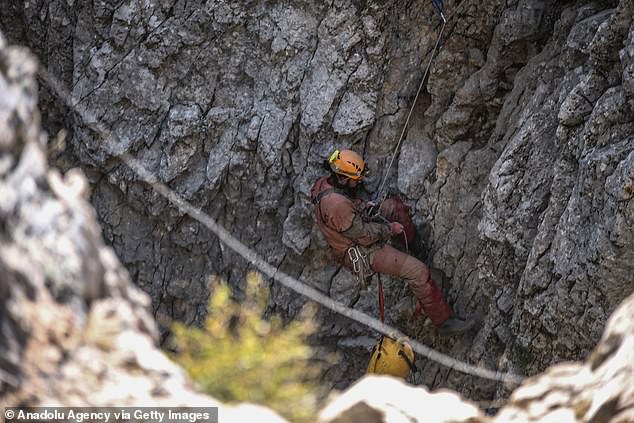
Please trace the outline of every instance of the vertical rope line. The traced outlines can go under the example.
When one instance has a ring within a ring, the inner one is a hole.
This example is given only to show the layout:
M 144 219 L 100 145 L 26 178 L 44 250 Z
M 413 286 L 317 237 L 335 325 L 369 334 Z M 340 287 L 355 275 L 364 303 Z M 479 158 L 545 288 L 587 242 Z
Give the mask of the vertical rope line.
M 405 134 L 412 114 L 427 76 L 434 58 L 446 24 L 446 21 L 443 15 L 442 20 L 441 28 L 424 73 L 420 83 L 412 105 L 408 113 L 405 123 L 403 127 L 396 146 L 394 150 L 389 163 L 377 192 L 376 199 L 377 203 L 381 203 L 383 199 L 383 191 L 386 181 Z
M 256 252 L 245 245 L 207 214 L 181 197 L 166 185 L 162 183 L 136 159 L 127 153 L 117 153 L 109 150 L 108 153 L 122 161 L 142 180 L 177 207 L 180 212 L 188 215 L 205 226 L 217 236 L 221 242 L 233 250 L 267 276 L 288 288 L 334 312 L 362 324 L 375 331 L 395 339 L 402 338 L 411 345 L 414 351 L 423 356 L 442 365 L 470 375 L 501 382 L 519 384 L 525 378 L 520 375 L 481 368 L 453 358 L 424 345 L 417 341 L 410 338 L 399 330 L 384 323 L 358 310 L 349 307 L 332 299 L 303 282 L 297 280 L 276 268 L 259 256 Z M 57 79 L 52 77 L 45 69 L 40 69 L 40 73 L 46 82 L 70 108 L 76 112 L 86 125 L 95 130 L 104 140 L 115 139 L 114 134 L 102 125 L 97 117 L 85 110 L 79 104 L 72 104 L 71 97 L 61 85 Z

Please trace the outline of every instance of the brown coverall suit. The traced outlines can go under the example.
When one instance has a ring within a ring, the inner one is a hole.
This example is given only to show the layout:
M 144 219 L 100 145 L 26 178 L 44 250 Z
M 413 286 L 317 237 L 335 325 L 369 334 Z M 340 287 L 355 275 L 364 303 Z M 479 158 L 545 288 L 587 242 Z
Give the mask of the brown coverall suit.
M 365 222 L 361 214 L 365 205 L 362 200 L 349 198 L 329 182 L 328 176 L 324 176 L 315 183 L 311 190 L 311 200 L 315 206 L 315 218 L 320 229 L 332 250 L 335 259 L 350 268 L 350 263 L 347 252 L 350 247 L 360 246 L 362 250 L 371 251 L 369 261 L 371 269 L 376 272 L 395 276 L 405 280 L 427 316 L 431 319 L 435 326 L 439 326 L 454 314 L 431 277 L 427 266 L 417 259 L 396 249 L 386 243 L 391 235 L 390 227 L 385 223 Z

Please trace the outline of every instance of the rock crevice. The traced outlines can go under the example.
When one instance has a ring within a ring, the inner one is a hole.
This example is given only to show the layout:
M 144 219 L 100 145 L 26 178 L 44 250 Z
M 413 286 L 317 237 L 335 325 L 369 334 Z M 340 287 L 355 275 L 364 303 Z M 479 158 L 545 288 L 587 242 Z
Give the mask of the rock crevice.
M 438 32 L 438 16 L 431 3 L 367 1 L 265 3 L 209 1 L 204 3 L 125 0 L 75 4 L 64 0 L 38 0 L 13 4 L 0 17 L 10 41 L 32 47 L 41 64 L 72 93 L 71 101 L 91 113 L 85 115 L 68 109 L 49 86 L 39 88 L 43 125 L 50 135 L 67 128 L 67 149 L 48 156 L 63 171 L 79 166 L 89 179 L 91 201 L 106 240 L 138 286 L 149 294 L 154 315 L 163 323 L 167 316 L 196 324 L 204 319 L 210 274 L 227 278 L 240 298 L 248 263 L 146 186 L 115 157 L 122 152 L 133 155 L 176 192 L 200 208 L 278 268 L 371 314 L 376 314 L 376 288 L 360 293 L 351 274 L 329 263 L 314 225 L 307 194 L 313 181 L 324 172 L 321 163 L 335 147 L 351 147 L 364 154 L 375 173 L 366 179 L 365 196 L 376 192 L 389 163 Z M 609 315 L 632 290 L 634 129 L 634 39 L 632 35 L 632 1 L 445 1 L 448 25 L 388 179 L 387 191 L 400 195 L 413 208 L 419 239 L 411 250 L 445 275 L 442 287 L 456 311 L 481 319 L 477 331 L 453 343 L 438 338 L 432 328 L 422 323 L 407 326 L 409 291 L 398 281 L 388 281 L 388 320 L 429 345 L 455 357 L 492 368 L 533 375 L 560 361 L 585 359 L 599 339 Z M 344 388 L 362 375 L 374 334 L 353 325 L 338 325 L 336 316 L 322 312 L 323 337 L 350 359 L 333 367 L 331 385 Z M 434 387 L 458 388 L 475 398 L 507 397 L 509 390 L 450 372 L 422 359 L 416 381 Z M 274 284 L 271 309 L 292 317 L 306 300 Z M 0 135 L 0 149 L 14 133 L 33 140 L 41 136 L 5 123 L 11 132 Z M 18 166 L 17 159 L 0 159 L 0 177 Z M 64 271 L 96 276 L 102 270 L 78 265 Z M 10 216 L 15 195 L 7 192 L 0 206 Z M 29 178 L 20 178 L 20 190 L 29 190 Z M 96 234 L 75 229 L 80 240 Z M 23 144 L 10 144 L 16 158 Z M 108 127 L 109 137 L 94 128 Z M 1 229 L 14 230 L 4 219 Z M 95 296 L 107 288 L 89 289 Z

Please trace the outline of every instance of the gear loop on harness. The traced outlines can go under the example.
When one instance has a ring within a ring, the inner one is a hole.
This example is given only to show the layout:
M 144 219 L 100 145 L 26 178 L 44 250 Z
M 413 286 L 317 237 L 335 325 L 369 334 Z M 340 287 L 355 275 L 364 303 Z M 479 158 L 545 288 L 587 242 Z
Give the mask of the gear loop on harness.
M 362 289 L 366 288 L 372 278 L 376 273 L 377 279 L 378 300 L 379 306 L 379 313 L 381 322 L 384 322 L 385 317 L 384 308 L 385 308 L 384 301 L 383 285 L 381 279 L 380 273 L 374 272 L 371 268 L 368 261 L 368 257 L 371 253 L 370 251 L 365 255 L 361 253 L 359 246 L 352 246 L 347 251 L 352 267 L 353 272 L 356 274 L 360 285 Z M 365 274 L 367 270 L 369 274 Z
M 348 248 L 347 253 L 351 263 L 353 272 L 356 274 L 360 284 L 362 288 L 366 287 L 368 283 L 368 279 L 372 277 L 374 273 L 371 268 L 368 260 L 369 252 L 363 255 L 363 251 L 358 245 L 354 245 Z
M 361 270 L 359 265 L 360 255 L 358 248 L 353 246 L 354 247 L 350 247 L 347 251 L 349 259 L 350 259 L 353 270 L 356 274 L 359 274 Z

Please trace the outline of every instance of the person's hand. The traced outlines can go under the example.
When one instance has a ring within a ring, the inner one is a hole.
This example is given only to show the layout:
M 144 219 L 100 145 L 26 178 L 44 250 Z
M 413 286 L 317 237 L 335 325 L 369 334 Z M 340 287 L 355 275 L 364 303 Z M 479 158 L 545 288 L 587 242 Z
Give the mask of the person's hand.
M 389 225 L 392 234 L 397 235 L 403 233 L 404 229 L 403 225 L 401 223 L 397 222 L 390 222 Z
M 369 201 L 365 203 L 365 207 L 364 212 L 367 217 L 371 218 L 378 214 L 378 208 L 376 202 L 372 201 Z

